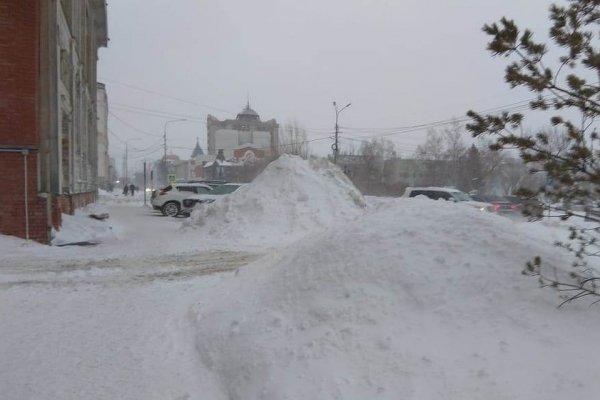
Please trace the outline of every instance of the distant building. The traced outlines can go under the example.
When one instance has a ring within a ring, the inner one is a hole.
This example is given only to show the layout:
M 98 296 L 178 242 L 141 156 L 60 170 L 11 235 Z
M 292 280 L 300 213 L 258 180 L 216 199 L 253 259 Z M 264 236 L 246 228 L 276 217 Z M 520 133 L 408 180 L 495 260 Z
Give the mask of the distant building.
M 50 241 L 52 228 L 61 228 L 61 213 L 72 213 L 75 208 L 94 201 L 97 187 L 98 164 L 96 71 L 99 48 L 107 45 L 107 21 L 105 0 L 60 0 L 56 1 L 20 0 L 2 2 L 0 8 L 0 139 L 0 170 L 3 174 L 3 189 L 0 193 L 0 233 L 33 239 L 45 243 Z
M 221 121 L 210 114 L 207 119 L 208 145 L 208 154 L 214 158 L 217 156 L 219 151 L 222 150 L 225 160 L 231 160 L 235 158 L 236 150 L 250 148 L 259 150 L 263 156 L 272 159 L 277 157 L 279 144 L 278 137 L 278 132 L 279 126 L 275 119 L 263 122 L 257 112 L 252 109 L 248 103 L 244 109 L 236 116 L 236 119 L 229 119 Z

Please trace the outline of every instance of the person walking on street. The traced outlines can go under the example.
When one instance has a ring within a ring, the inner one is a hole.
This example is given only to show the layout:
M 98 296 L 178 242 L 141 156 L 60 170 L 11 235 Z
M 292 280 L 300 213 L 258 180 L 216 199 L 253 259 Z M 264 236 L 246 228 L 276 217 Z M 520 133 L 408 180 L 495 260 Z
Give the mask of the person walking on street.
M 127 196 L 128 194 L 129 187 L 126 183 L 123 188 L 123 192 L 122 192 L 124 196 Z
M 135 186 L 132 182 L 129 186 L 129 191 L 131 192 L 131 196 L 133 196 L 135 191 Z

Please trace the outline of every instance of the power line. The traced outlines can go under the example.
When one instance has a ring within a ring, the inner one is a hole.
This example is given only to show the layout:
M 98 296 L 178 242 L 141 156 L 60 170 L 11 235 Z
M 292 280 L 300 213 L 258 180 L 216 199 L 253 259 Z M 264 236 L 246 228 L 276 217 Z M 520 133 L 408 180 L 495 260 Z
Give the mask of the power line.
M 132 125 L 119 117 L 111 111 L 109 111 L 109 114 L 124 125 L 134 130 L 139 133 L 143 134 L 147 136 L 155 137 L 159 137 L 162 135 L 144 131 Z
M 155 153 L 157 151 L 162 149 L 161 141 L 153 144 L 143 149 L 139 149 L 133 148 L 128 151 L 132 152 L 143 153 L 145 154 L 138 155 L 133 157 L 128 157 L 133 159 L 146 157 L 151 154 Z M 122 139 L 109 128 L 108 129 L 108 133 L 113 137 L 119 141 L 123 145 L 127 146 L 127 140 Z M 124 151 L 125 149 L 120 146 L 119 150 Z M 112 145 L 114 146 L 114 142 Z
M 136 159 L 140 159 L 147 158 L 151 155 L 157 152 L 162 150 L 162 146 L 159 146 L 154 150 L 150 152 L 144 154 L 138 155 L 129 158 Z
M 156 95 L 162 97 L 193 105 L 202 107 L 225 113 L 233 115 L 236 115 L 236 113 L 226 110 L 222 109 L 212 106 L 188 100 L 170 95 L 153 90 L 145 88 L 114 80 L 110 79 L 101 79 L 101 80 L 123 86 L 132 89 Z
M 168 118 L 178 117 L 182 117 L 186 118 L 189 122 L 205 122 L 196 116 L 184 114 L 180 114 L 165 112 L 159 110 L 147 109 L 139 107 L 131 106 L 116 106 L 111 106 L 111 109 L 115 109 L 121 111 L 132 113 L 145 115 L 159 118 L 163 119 Z
M 157 142 L 156 142 L 149 146 L 143 149 L 139 149 L 135 148 L 129 151 L 138 152 L 145 152 L 151 150 L 149 149 L 158 148 L 162 148 L 162 141 L 160 140 Z
M 415 132 L 455 123 L 461 123 L 471 120 L 467 117 L 458 119 L 452 118 L 414 125 L 383 128 L 371 128 L 341 127 L 352 132 L 349 134 L 379 131 L 379 134 L 354 137 L 343 136 L 339 139 L 360 142 L 364 142 L 371 139 Z M 141 113 L 163 118 L 168 117 L 184 117 L 200 120 L 192 116 L 181 114 L 177 114 L 135 106 L 121 105 L 121 107 L 126 107 L 134 110 L 116 107 L 123 111 Z M 505 105 L 494 107 L 480 111 L 480 113 L 486 113 L 503 110 L 513 112 L 528 109 L 530 102 L 538 98 L 530 100 L 523 100 Z M 300 145 L 318 141 L 331 139 L 333 134 L 330 130 L 313 128 L 309 130 L 305 129 L 305 132 L 314 133 L 318 135 L 326 134 L 328 136 L 301 141 L 295 143 L 279 144 L 279 148 L 295 145 Z M 110 111 L 111 115 L 130 128 L 147 135 L 156 137 L 160 137 L 161 135 L 150 133 L 142 130 L 128 123 L 117 116 Z M 154 153 L 161 149 L 157 143 L 141 151 L 151 150 L 154 146 L 158 147 L 145 155 L 137 156 L 140 158 Z M 171 146 L 171 148 L 189 150 L 193 150 L 192 147 Z M 256 149 L 270 149 L 271 145 L 264 147 L 253 147 Z M 543 99 L 552 97 L 552 95 L 542 96 Z M 120 142 L 125 142 L 119 138 L 111 132 Z M 236 148 L 222 150 L 235 150 Z M 419 146 L 417 144 L 414 149 Z
M 127 143 L 126 142 L 126 141 L 122 139 L 117 135 L 109 128 L 108 129 L 108 133 L 114 137 L 116 139 L 123 144 Z
M 431 129 L 442 126 L 457 123 L 461 123 L 465 122 L 470 121 L 470 118 L 466 117 L 461 119 L 452 119 L 436 121 L 431 123 L 415 125 L 402 128 L 387 132 L 374 135 L 358 136 L 357 139 L 367 139 L 391 136 L 421 131 L 427 129 Z M 514 112 L 524 110 L 530 107 L 527 105 L 520 105 L 522 106 L 513 107 L 512 109 L 508 109 L 505 107 L 498 107 L 494 109 L 502 109 L 507 111 L 509 110 Z M 344 129 L 349 129 L 348 127 L 344 127 Z M 490 112 L 488 111 L 481 111 L 484 112 Z
M 380 128 L 370 127 L 348 127 L 342 126 L 342 128 L 355 131 L 402 131 L 407 129 L 420 128 L 425 128 L 431 125 L 443 125 L 457 121 L 462 122 L 470 120 L 470 118 L 464 117 L 460 118 L 448 118 L 427 123 L 404 126 Z M 512 111 L 529 108 L 529 104 L 534 100 L 538 100 L 536 99 L 529 99 L 507 104 L 505 105 L 492 107 L 478 111 L 480 113 L 487 113 L 505 110 L 512 110 Z M 541 97 L 545 99 L 552 97 L 554 95 L 548 95 Z

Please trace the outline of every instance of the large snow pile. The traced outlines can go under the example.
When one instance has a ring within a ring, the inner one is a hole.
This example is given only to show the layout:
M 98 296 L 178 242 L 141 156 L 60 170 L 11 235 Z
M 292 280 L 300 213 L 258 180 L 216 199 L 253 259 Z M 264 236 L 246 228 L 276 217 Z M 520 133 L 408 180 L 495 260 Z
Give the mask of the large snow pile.
M 348 225 L 303 239 L 265 263 L 248 266 L 213 295 L 197 304 L 196 345 L 206 367 L 214 373 L 228 399 L 494 399 L 529 399 L 597 398 L 600 389 L 600 374 L 596 352 L 588 351 L 596 345 L 600 324 L 595 311 L 582 302 L 557 310 L 557 292 L 539 289 L 537 279 L 521 275 L 524 262 L 536 254 L 555 265 L 569 265 L 562 251 L 552 245 L 552 238 L 538 236 L 539 229 L 525 222 L 517 222 L 457 204 L 417 199 L 401 199 L 384 211 L 376 212 Z
M 354 219 L 363 215 L 366 204 L 362 195 L 339 168 L 325 160 L 304 160 L 300 157 L 284 155 L 272 163 L 250 184 L 244 186 L 216 202 L 203 207 L 193 213 L 191 224 L 199 225 L 214 238 L 272 244 L 293 241 L 317 229 Z

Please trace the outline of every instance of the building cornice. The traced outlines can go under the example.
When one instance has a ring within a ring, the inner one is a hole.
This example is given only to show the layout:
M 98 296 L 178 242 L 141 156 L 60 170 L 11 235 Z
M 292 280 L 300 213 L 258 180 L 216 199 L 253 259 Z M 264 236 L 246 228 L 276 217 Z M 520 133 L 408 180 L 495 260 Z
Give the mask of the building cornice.
M 98 47 L 107 47 L 108 43 L 108 36 L 107 13 L 107 5 L 104 0 L 91 0 L 90 4 L 95 16 L 94 21 L 94 26 L 96 33 L 96 43 Z

